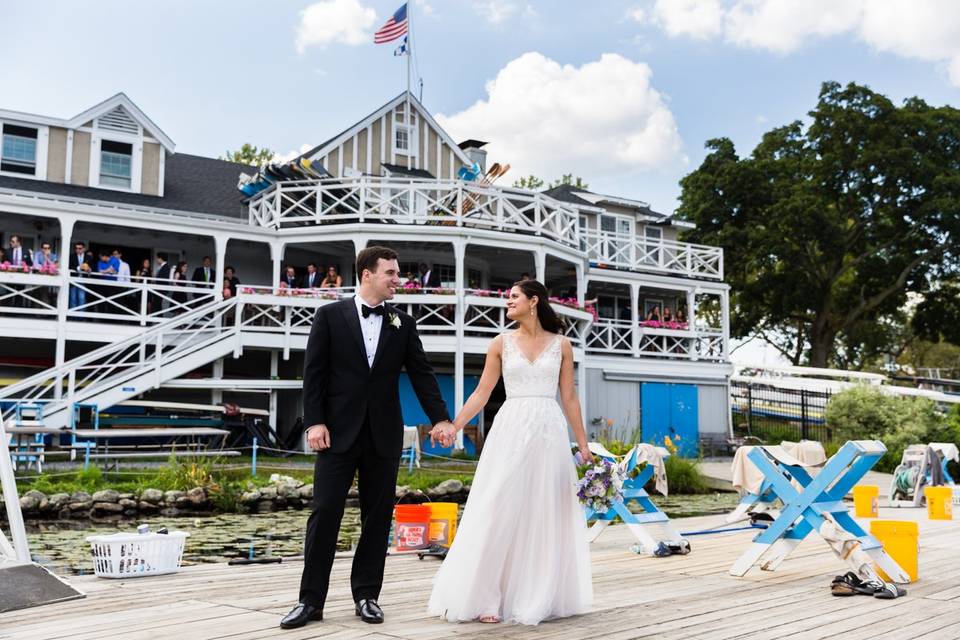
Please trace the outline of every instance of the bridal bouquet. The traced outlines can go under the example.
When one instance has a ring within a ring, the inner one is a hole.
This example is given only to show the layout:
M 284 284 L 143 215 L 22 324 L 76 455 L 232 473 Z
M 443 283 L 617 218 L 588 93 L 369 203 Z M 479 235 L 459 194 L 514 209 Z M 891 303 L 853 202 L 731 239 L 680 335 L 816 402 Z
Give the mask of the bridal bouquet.
M 614 502 L 623 500 L 622 490 L 624 478 L 623 473 L 617 465 L 606 459 L 601 458 L 598 462 L 587 467 L 577 484 L 577 496 L 582 506 L 586 507 L 597 513 L 606 513 L 612 506 Z

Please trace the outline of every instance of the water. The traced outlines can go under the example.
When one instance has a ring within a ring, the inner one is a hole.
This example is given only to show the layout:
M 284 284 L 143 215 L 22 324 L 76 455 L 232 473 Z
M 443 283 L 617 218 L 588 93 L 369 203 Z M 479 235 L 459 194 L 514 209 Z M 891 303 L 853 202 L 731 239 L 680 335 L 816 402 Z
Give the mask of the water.
M 117 522 L 103 522 L 59 520 L 51 521 L 31 521 L 27 523 L 27 532 L 31 550 L 39 562 L 62 574 L 84 574 L 93 572 L 89 543 L 84 539 L 90 535 L 124 532 L 136 533 L 137 525 L 145 521 L 153 532 L 165 527 L 190 533 L 184 552 L 184 565 L 227 561 L 234 558 L 301 555 L 302 550 L 308 510 L 290 510 L 260 514 L 224 514 L 212 516 L 166 518 L 158 516 L 141 520 L 124 520 Z M 731 511 L 738 503 L 738 495 L 730 493 L 674 496 L 667 498 L 653 496 L 654 502 L 672 518 L 725 513 Z M 346 508 L 338 542 L 338 551 L 348 551 L 354 548 L 359 537 L 360 515 L 357 508 Z

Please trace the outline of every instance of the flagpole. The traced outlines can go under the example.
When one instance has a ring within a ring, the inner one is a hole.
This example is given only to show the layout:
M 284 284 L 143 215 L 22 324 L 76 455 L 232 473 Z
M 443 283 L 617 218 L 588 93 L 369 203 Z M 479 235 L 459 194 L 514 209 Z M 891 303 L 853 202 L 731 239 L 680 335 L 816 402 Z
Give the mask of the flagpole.
M 412 7 L 413 3 L 409 0 L 407 0 L 406 7 L 407 19 L 408 23 L 407 28 L 407 49 L 406 53 L 407 61 L 407 80 L 406 115 L 407 125 L 412 124 L 411 104 L 409 99 L 411 88 L 411 67 L 412 45 Z

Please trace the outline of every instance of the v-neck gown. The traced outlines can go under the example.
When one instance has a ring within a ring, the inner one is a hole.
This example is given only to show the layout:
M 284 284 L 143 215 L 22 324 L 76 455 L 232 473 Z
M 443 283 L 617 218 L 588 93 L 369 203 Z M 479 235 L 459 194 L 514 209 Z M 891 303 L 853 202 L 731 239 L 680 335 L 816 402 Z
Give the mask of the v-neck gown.
M 504 621 L 535 625 L 544 620 L 584 613 L 590 608 L 593 595 L 585 519 L 575 494 L 576 473 L 571 456 L 566 421 L 557 400 L 561 355 L 561 336 L 557 336 L 532 363 L 517 345 L 514 334 L 503 335 L 502 370 L 507 398 L 497 415 L 483 448 L 470 493 L 452 547 L 435 577 L 427 612 L 450 621 L 470 621 L 482 616 L 497 616 Z

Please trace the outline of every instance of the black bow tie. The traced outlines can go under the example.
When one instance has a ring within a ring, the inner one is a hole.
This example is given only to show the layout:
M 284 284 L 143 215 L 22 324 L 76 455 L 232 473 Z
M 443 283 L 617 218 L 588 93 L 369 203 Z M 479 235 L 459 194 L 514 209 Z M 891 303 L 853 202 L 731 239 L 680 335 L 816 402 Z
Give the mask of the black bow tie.
M 374 314 L 382 316 L 384 315 L 384 305 L 380 305 L 375 307 L 371 307 L 366 305 L 361 305 L 361 309 L 363 318 L 367 318 L 370 314 Z

